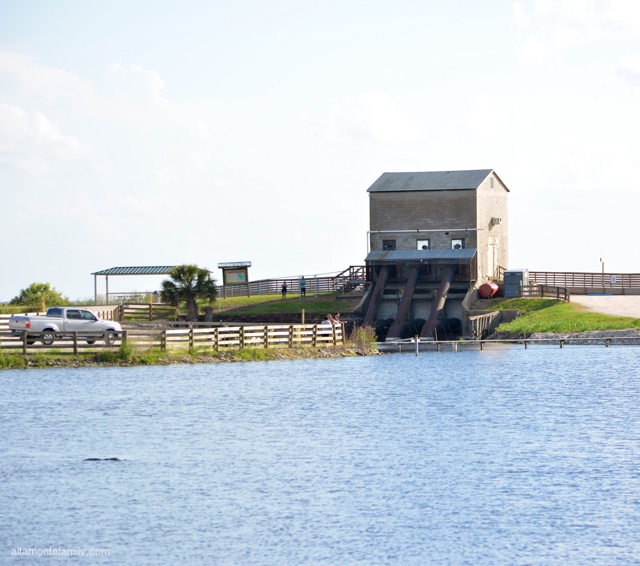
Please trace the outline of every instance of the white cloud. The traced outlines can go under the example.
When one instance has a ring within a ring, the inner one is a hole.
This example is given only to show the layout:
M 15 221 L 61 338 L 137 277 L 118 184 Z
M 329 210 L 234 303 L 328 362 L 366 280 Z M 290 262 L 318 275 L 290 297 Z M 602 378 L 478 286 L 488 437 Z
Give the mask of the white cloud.
M 635 53 L 633 54 L 627 54 L 621 58 L 619 66 L 619 74 L 624 78 L 636 84 L 640 84 L 640 53 Z
M 335 105 L 333 109 L 333 123 L 339 135 L 344 135 L 363 138 L 371 138 L 379 142 L 391 144 L 396 143 L 413 143 L 421 141 L 424 137 L 423 133 L 417 123 L 411 120 L 399 111 L 394 100 L 389 94 L 381 92 L 369 92 Z
M 520 2 L 514 5 L 514 21 L 529 33 L 520 51 L 523 61 L 533 64 L 539 64 L 554 54 L 575 46 L 598 40 L 616 37 L 634 37 L 640 30 L 640 3 L 635 0 L 537 0 L 529 13 Z
M 86 155 L 91 152 L 84 144 L 74 137 L 62 134 L 60 130 L 47 115 L 40 111 L 29 112 L 17 106 L 0 102 L 0 154 L 10 154 L 18 160 L 31 158 L 34 154 L 69 161 L 73 161 Z
M 60 103 L 84 106 L 94 98 L 94 89 L 90 83 L 71 73 L 60 69 L 45 67 L 39 64 L 35 58 L 14 52 L 0 51 L 0 75 L 14 78 L 20 86 L 23 95 L 30 99 L 38 100 L 40 105 L 48 106 Z
M 117 63 L 110 63 L 107 68 L 106 77 L 107 84 L 109 85 L 114 96 L 119 100 L 127 103 L 136 104 L 150 104 L 154 106 L 162 106 L 168 103 L 162 96 L 161 92 L 165 87 L 165 83 L 157 71 L 142 68 L 140 65 L 135 64 L 131 65 L 127 68 Z

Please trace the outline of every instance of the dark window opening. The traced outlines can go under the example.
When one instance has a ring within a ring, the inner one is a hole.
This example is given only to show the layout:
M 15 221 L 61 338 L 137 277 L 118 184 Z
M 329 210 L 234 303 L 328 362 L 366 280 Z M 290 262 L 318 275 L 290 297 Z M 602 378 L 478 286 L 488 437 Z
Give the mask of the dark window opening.
M 383 246 L 383 250 L 386 251 L 391 251 L 396 250 L 396 240 L 383 240 L 382 244 Z

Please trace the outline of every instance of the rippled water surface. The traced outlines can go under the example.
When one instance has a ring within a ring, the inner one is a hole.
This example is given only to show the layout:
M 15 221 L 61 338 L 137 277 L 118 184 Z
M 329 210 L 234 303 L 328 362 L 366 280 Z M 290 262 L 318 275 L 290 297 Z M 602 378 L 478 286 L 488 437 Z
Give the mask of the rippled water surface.
M 107 549 L 110 555 L 90 560 L 107 564 L 519 564 L 624 564 L 640 562 L 640 349 L 632 347 L 507 348 L 493 351 L 424 353 L 361 358 L 159 367 L 0 371 L 0 565 L 11 561 L 18 549 Z M 40 563 L 44 558 L 22 558 L 15 562 Z M 84 461 L 118 456 L 125 461 Z

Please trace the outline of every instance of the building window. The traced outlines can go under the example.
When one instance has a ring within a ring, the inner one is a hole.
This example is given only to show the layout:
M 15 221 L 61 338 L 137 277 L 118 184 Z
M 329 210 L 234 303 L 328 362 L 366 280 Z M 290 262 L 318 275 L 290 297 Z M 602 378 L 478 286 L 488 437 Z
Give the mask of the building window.
M 382 245 L 384 251 L 391 251 L 396 250 L 396 240 L 383 240 Z
M 455 250 L 456 249 L 464 249 L 465 247 L 465 240 L 464 238 L 461 238 L 457 239 L 452 239 L 451 242 L 451 248 Z
M 417 250 L 430 250 L 431 248 L 429 239 L 425 239 L 421 240 L 417 240 Z

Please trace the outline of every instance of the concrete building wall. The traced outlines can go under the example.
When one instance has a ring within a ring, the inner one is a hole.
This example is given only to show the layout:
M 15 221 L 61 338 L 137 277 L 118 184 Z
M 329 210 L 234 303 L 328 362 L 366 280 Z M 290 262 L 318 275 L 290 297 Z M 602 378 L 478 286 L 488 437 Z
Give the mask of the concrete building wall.
M 492 173 L 475 189 L 370 192 L 370 229 L 369 242 L 371 251 L 383 251 L 385 242 L 393 241 L 397 250 L 419 250 L 418 243 L 428 242 L 429 249 L 452 249 L 452 240 L 464 240 L 464 248 L 477 248 L 477 280 L 479 284 L 496 277 L 498 267 L 508 268 L 508 190 L 496 174 Z
M 493 172 L 477 189 L 477 211 L 478 243 L 477 247 L 478 261 L 478 281 L 483 282 L 496 277 L 498 267 L 508 268 L 508 190 Z
M 476 190 L 456 190 L 454 191 L 427 191 L 381 192 L 370 193 L 370 249 L 374 251 L 383 250 L 383 240 L 396 240 L 396 250 L 416 250 L 418 240 L 430 240 L 430 249 L 451 249 L 451 239 L 456 238 L 465 238 L 465 247 L 476 247 L 476 231 L 467 229 L 475 228 L 477 212 Z

